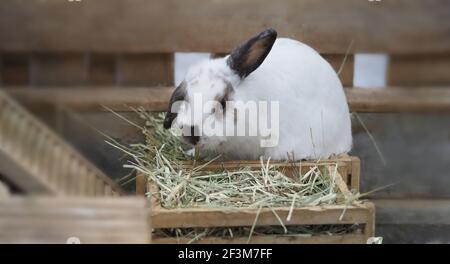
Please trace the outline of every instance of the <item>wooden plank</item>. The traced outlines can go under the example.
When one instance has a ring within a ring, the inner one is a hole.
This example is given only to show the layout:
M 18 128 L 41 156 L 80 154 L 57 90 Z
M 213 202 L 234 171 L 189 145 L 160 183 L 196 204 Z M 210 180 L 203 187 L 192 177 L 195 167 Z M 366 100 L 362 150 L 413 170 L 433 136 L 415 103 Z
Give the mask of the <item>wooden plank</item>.
M 118 62 L 118 85 L 123 86 L 166 86 L 173 85 L 174 81 L 174 57 L 173 53 L 162 53 L 160 54 L 129 54 L 120 56 Z
M 424 225 L 450 225 L 450 199 L 376 199 L 372 201 L 375 203 L 377 210 L 377 215 L 376 220 L 377 224 L 392 224 L 401 225 L 405 224 Z
M 238 208 L 234 209 L 196 208 L 190 208 L 186 209 L 152 209 L 152 216 L 153 228 L 169 228 L 178 227 L 182 228 L 193 227 L 214 227 L 249 226 L 255 219 L 256 213 L 259 209 Z M 357 206 L 348 206 L 342 221 L 338 221 L 345 207 L 344 205 L 317 206 L 301 208 L 294 208 L 290 222 L 284 221 L 285 225 L 340 224 L 365 223 L 369 220 L 365 203 Z M 279 221 L 273 213 L 271 209 L 262 208 L 257 221 L 258 226 L 271 225 L 280 225 Z M 273 208 L 281 219 L 285 220 L 289 214 L 290 208 Z
M 365 238 L 364 234 L 347 234 L 343 235 L 332 235 L 302 236 L 301 235 L 297 236 L 270 235 L 264 236 L 253 236 L 250 241 L 251 244 L 365 244 L 367 240 Z M 247 237 L 238 237 L 230 239 L 217 237 L 205 237 L 193 243 L 198 244 L 246 244 L 248 239 Z M 177 239 L 175 238 L 152 237 L 152 244 L 186 244 L 191 240 L 184 238 Z
M 388 74 L 388 85 L 397 86 L 419 87 L 424 85 L 437 86 L 446 86 L 450 84 L 450 54 L 429 54 L 427 55 L 394 55 L 390 56 L 390 60 Z
M 364 231 L 365 239 L 367 242 L 369 238 L 375 236 L 376 212 L 375 206 L 372 202 L 368 202 L 366 205 L 366 207 L 368 210 L 368 220 L 365 225 L 364 227 Z
M 117 84 L 117 56 L 114 54 L 99 54 L 95 53 L 93 54 L 89 54 L 88 59 L 89 59 L 88 80 L 88 85 L 99 86 L 113 86 Z
M 41 1 L 28 1 L 2 0 L 0 6 L 0 30 L 1 34 L 0 51 L 47 51 L 150 52 L 197 51 L 228 52 L 243 40 L 269 26 L 279 29 L 280 36 L 287 36 L 299 39 L 316 48 L 322 53 L 344 53 L 352 39 L 354 40 L 354 52 L 416 53 L 421 52 L 444 52 L 450 50 L 450 14 L 450 3 L 445 0 L 424 1 L 420 0 L 374 1 L 346 0 L 341 1 L 309 0 L 284 0 L 275 2 L 267 0 L 251 0 L 244 2 L 237 0 L 222 1 L 176 0 L 131 0 L 126 2 L 114 0 L 83 1 L 83 3 L 69 3 L 57 0 Z
M 136 178 L 136 195 L 139 196 L 143 196 L 146 194 L 147 190 L 146 185 L 147 187 L 147 179 L 145 175 L 141 173 L 137 173 Z
M 73 87 L 73 89 L 55 89 L 51 88 L 29 89 L 18 89 L 13 87 L 5 89 L 21 102 L 32 108 L 39 109 L 51 107 L 55 105 L 63 105 L 67 108 L 81 110 L 104 110 L 102 105 L 105 105 L 117 111 L 130 111 L 129 106 L 142 106 L 148 110 L 153 111 L 166 111 L 173 87 L 155 87 L 145 88 L 139 87 L 123 89 L 117 88 L 102 88 L 94 89 L 87 87 Z M 372 89 L 364 88 L 346 88 L 345 91 L 351 112 L 369 112 L 376 113 L 399 112 L 450 112 L 450 89 L 444 89 L 432 87 L 424 87 L 412 90 L 403 88 Z
M 30 83 L 34 86 L 66 86 L 84 84 L 87 82 L 88 59 L 86 54 L 79 53 L 75 54 L 66 54 L 45 53 L 41 54 L 34 54 L 31 58 L 31 65 L 30 63 L 31 78 Z
M 349 190 L 346 183 L 338 172 L 336 174 L 335 182 L 337 187 L 339 191 L 343 196 L 341 201 L 345 202 L 345 201 L 349 200 L 352 196 L 352 194 Z M 328 167 L 330 174 L 328 175 L 334 175 L 334 168 Z
M 95 195 L 98 196 L 103 196 L 104 194 L 104 182 L 100 179 L 96 178 L 95 187 Z
M 360 190 L 360 179 L 361 167 L 360 169 L 361 162 L 358 156 L 351 156 L 352 163 L 351 178 L 349 175 L 347 178 L 347 185 L 351 187 L 351 190 Z
M 9 88 L 5 90 L 21 102 L 34 109 L 51 108 L 55 105 L 62 105 L 69 109 L 86 110 L 105 110 L 101 105 L 105 105 L 115 110 L 121 110 L 130 111 L 130 106 L 142 106 L 153 111 L 165 111 L 168 105 L 168 101 L 174 88 L 161 87 L 147 88 L 135 88 L 127 87 L 127 89 L 117 88 L 102 88 L 94 89 L 80 86 L 69 89 L 55 89 L 51 88 L 29 89 L 28 92 L 20 92 L 15 88 Z
M 58 198 L 16 197 L 8 199 L 0 200 L 0 243 L 66 243 L 69 238 L 74 237 L 79 239 L 81 243 L 150 243 L 150 227 L 147 223 L 148 209 L 145 199 L 141 198 Z
M 0 54 L 0 84 L 4 86 L 13 85 L 18 85 L 25 86 L 29 84 L 29 74 L 30 76 L 29 67 L 29 54 L 13 54 L 7 53 L 9 54 Z
M 341 171 L 351 174 L 351 157 L 347 157 L 338 157 L 322 160 L 312 160 L 291 162 L 281 161 L 271 161 L 270 165 L 277 168 L 281 170 L 288 176 L 295 176 L 294 172 L 291 170 L 301 168 L 301 173 L 306 173 L 311 170 L 311 168 L 318 166 L 322 169 L 326 166 L 338 166 L 338 170 L 341 169 Z M 228 170 L 238 169 L 244 167 L 248 167 L 257 169 L 261 168 L 261 162 L 257 160 L 236 160 L 228 161 L 219 161 L 213 162 L 208 165 L 204 166 L 202 170 L 208 171 L 209 170 L 227 169 Z M 192 167 L 192 162 L 188 161 L 183 164 L 183 166 L 188 167 Z M 196 165 L 201 167 L 201 163 Z
M 400 88 L 396 89 L 389 87 L 385 89 L 350 89 L 346 90 L 346 94 L 350 109 L 353 112 L 370 112 L 374 113 L 399 112 L 450 112 L 450 89 L 443 89 L 431 87 L 430 88 L 426 87 L 412 91 L 410 89 Z

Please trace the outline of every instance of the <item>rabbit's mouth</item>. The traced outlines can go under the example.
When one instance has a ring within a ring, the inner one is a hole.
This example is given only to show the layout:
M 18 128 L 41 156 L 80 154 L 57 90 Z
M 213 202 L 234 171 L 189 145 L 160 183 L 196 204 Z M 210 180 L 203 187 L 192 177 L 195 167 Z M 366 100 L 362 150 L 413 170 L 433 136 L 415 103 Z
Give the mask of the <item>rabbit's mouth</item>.
M 183 132 L 182 137 L 184 142 L 193 146 L 195 146 L 199 143 L 200 139 L 200 132 L 198 126 L 190 126 L 187 131 L 185 131 L 186 133 Z

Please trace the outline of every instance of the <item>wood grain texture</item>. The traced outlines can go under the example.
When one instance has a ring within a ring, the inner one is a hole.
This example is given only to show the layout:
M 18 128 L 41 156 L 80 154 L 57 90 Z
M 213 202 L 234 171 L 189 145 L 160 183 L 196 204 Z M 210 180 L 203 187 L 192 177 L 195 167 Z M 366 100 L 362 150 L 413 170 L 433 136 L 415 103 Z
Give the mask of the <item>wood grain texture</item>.
M 29 84 L 29 79 L 30 75 L 29 68 L 29 55 L 23 53 L 19 54 L 0 54 L 0 85 L 6 86 L 11 85 L 20 85 L 25 86 Z
M 388 69 L 388 85 L 397 86 L 406 86 L 414 88 L 426 85 L 433 86 L 440 86 L 447 87 L 450 83 L 450 54 L 436 54 L 438 55 L 429 54 L 427 55 L 396 55 L 390 56 L 390 61 Z
M 117 84 L 117 56 L 114 54 L 89 54 L 88 73 L 88 80 L 86 84 L 96 86 L 103 86 L 107 85 L 109 86 L 113 86 Z
M 152 211 L 152 223 L 153 228 L 167 228 L 178 227 L 182 228 L 195 227 L 221 227 L 244 226 L 251 226 L 255 219 L 258 208 L 238 208 L 234 209 L 230 208 L 190 208 L 170 209 L 154 208 Z M 367 223 L 369 216 L 366 203 L 355 206 L 347 206 L 347 211 L 341 222 L 339 219 L 346 205 L 317 206 L 298 208 L 294 208 L 292 214 L 291 221 L 284 221 L 284 225 L 315 225 L 338 224 Z M 257 221 L 258 226 L 279 225 L 280 223 L 272 211 L 272 209 L 266 208 L 262 208 Z M 290 208 L 281 207 L 283 208 L 273 208 L 281 219 L 286 219 L 289 213 Z
M 322 53 L 344 53 L 350 42 L 354 39 L 354 52 L 420 53 L 450 51 L 450 2 L 443 0 L 404 0 L 375 2 L 355 0 L 331 1 L 319 0 L 285 0 L 281 1 L 251 0 L 243 2 L 238 0 L 216 1 L 190 0 L 181 1 L 171 0 L 132 0 L 125 2 L 118 0 L 101 0 L 72 3 L 58 0 L 32 1 L 3 0 L 0 4 L 0 51 L 87 51 L 110 52 L 158 52 L 193 51 L 228 52 L 239 43 L 267 27 L 277 28 L 280 36 L 293 37 L 313 46 Z
M 67 86 L 87 83 L 88 73 L 88 59 L 87 54 L 78 53 L 74 54 L 69 54 L 41 53 L 32 55 L 31 57 L 30 72 L 31 70 L 30 84 L 34 86 Z
M 338 171 L 336 174 L 336 176 L 335 183 L 339 191 L 342 195 L 342 196 L 337 198 L 337 201 L 340 202 L 344 202 L 352 198 L 352 193 L 349 189 L 346 182 L 342 177 Z M 334 171 L 334 168 L 328 167 L 330 174 L 328 175 L 333 175 Z
M 153 111 L 166 111 L 168 106 L 168 102 L 174 87 L 161 87 L 145 88 L 139 87 L 115 88 L 111 87 L 94 89 L 90 87 L 83 86 L 79 86 L 68 89 L 60 89 L 48 88 L 30 89 L 26 92 L 22 92 L 18 89 L 14 87 L 6 89 L 9 93 L 21 102 L 35 109 L 51 108 L 56 105 L 62 105 L 70 109 L 87 110 L 105 110 L 102 104 L 116 110 L 130 111 L 130 106 L 142 106 Z
M 83 244 L 98 243 L 150 243 L 150 227 L 148 223 L 148 208 L 144 198 L 58 198 L 16 197 L 7 199 L 0 200 L 0 243 L 48 243 L 65 244 L 70 237 L 78 237 Z
M 153 111 L 167 111 L 168 101 L 174 88 L 172 87 L 152 87 L 148 88 L 136 87 L 127 87 L 127 89 L 114 88 L 100 88 L 94 89 L 87 87 L 71 87 L 74 89 L 55 89 L 51 88 L 29 89 L 18 89 L 15 87 L 5 89 L 14 97 L 26 105 L 36 109 L 48 108 L 57 105 L 62 105 L 72 109 L 85 110 L 104 110 L 103 105 L 109 106 L 111 108 L 118 111 L 130 111 L 129 106 L 142 106 L 147 109 Z M 450 112 L 450 89 L 431 87 L 423 87 L 412 90 L 405 88 L 397 88 L 392 87 L 384 89 L 352 88 L 345 89 L 346 94 L 351 112 L 369 112 L 377 113 L 400 112 Z
M 0 167 L 4 176 L 24 190 L 31 194 L 42 193 L 73 196 L 86 195 L 90 192 L 83 188 L 88 180 L 88 175 L 99 180 L 103 189 L 103 196 L 107 187 L 111 187 L 115 192 L 123 194 L 123 190 L 112 180 L 60 137 L 4 92 L 0 90 L 0 153 L 2 157 Z
M 161 54 L 128 54 L 119 56 L 117 72 L 118 76 L 118 86 L 166 86 L 173 85 L 174 81 L 174 57 L 173 53 L 165 53 Z
M 347 89 L 346 94 L 350 109 L 353 112 L 383 113 L 394 112 L 450 112 L 450 89 L 445 88 L 425 87 L 419 88 L 412 91 L 410 89 L 389 87 L 385 89 Z
M 347 186 L 350 186 L 351 189 L 349 190 L 360 190 L 361 172 L 361 162 L 360 158 L 355 156 L 351 156 L 352 163 L 351 168 L 352 169 L 351 174 L 351 178 L 349 175 L 347 178 Z

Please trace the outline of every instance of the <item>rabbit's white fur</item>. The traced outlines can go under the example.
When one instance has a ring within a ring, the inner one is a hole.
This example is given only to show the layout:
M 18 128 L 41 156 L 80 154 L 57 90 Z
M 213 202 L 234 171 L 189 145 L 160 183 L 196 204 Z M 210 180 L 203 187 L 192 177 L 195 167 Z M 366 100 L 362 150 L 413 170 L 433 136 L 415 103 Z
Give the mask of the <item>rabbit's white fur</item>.
M 201 93 L 204 100 L 214 100 L 218 95 L 223 94 L 226 86 L 231 84 L 233 88 L 232 100 L 245 102 L 253 100 L 260 101 L 279 101 L 280 108 L 279 137 L 279 143 L 276 147 L 264 148 L 260 146 L 260 137 L 239 136 L 225 137 L 210 137 L 202 136 L 198 144 L 204 148 L 215 149 L 231 159 L 257 159 L 261 156 L 278 160 L 287 159 L 287 153 L 293 154 L 296 159 L 309 159 L 326 158 L 331 155 L 348 152 L 351 148 L 352 144 L 351 123 L 349 111 L 342 85 L 336 73 L 327 61 L 322 58 L 317 52 L 308 46 L 298 41 L 285 38 L 277 38 L 270 52 L 261 65 L 248 76 L 242 79 L 227 65 L 227 57 L 204 61 L 190 68 L 186 76 L 186 98 L 188 102 L 192 102 L 194 93 Z M 188 125 L 195 125 L 199 120 L 188 123 L 186 112 L 180 111 L 175 123 L 179 126 Z M 256 122 L 254 119 L 246 122 Z M 204 114 L 202 119 L 208 115 Z

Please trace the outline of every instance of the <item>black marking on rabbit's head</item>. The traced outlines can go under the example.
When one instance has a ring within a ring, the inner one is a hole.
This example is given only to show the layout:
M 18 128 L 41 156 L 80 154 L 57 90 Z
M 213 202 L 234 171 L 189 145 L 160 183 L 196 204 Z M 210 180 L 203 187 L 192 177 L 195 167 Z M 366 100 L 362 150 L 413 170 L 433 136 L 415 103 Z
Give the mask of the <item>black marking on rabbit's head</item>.
M 179 101 L 183 101 L 185 100 L 186 92 L 186 83 L 184 80 L 174 91 L 170 99 L 168 108 L 164 121 L 163 125 L 165 129 L 169 129 L 171 127 L 174 120 L 177 116 L 177 112 L 172 112 L 172 107 L 175 102 Z

